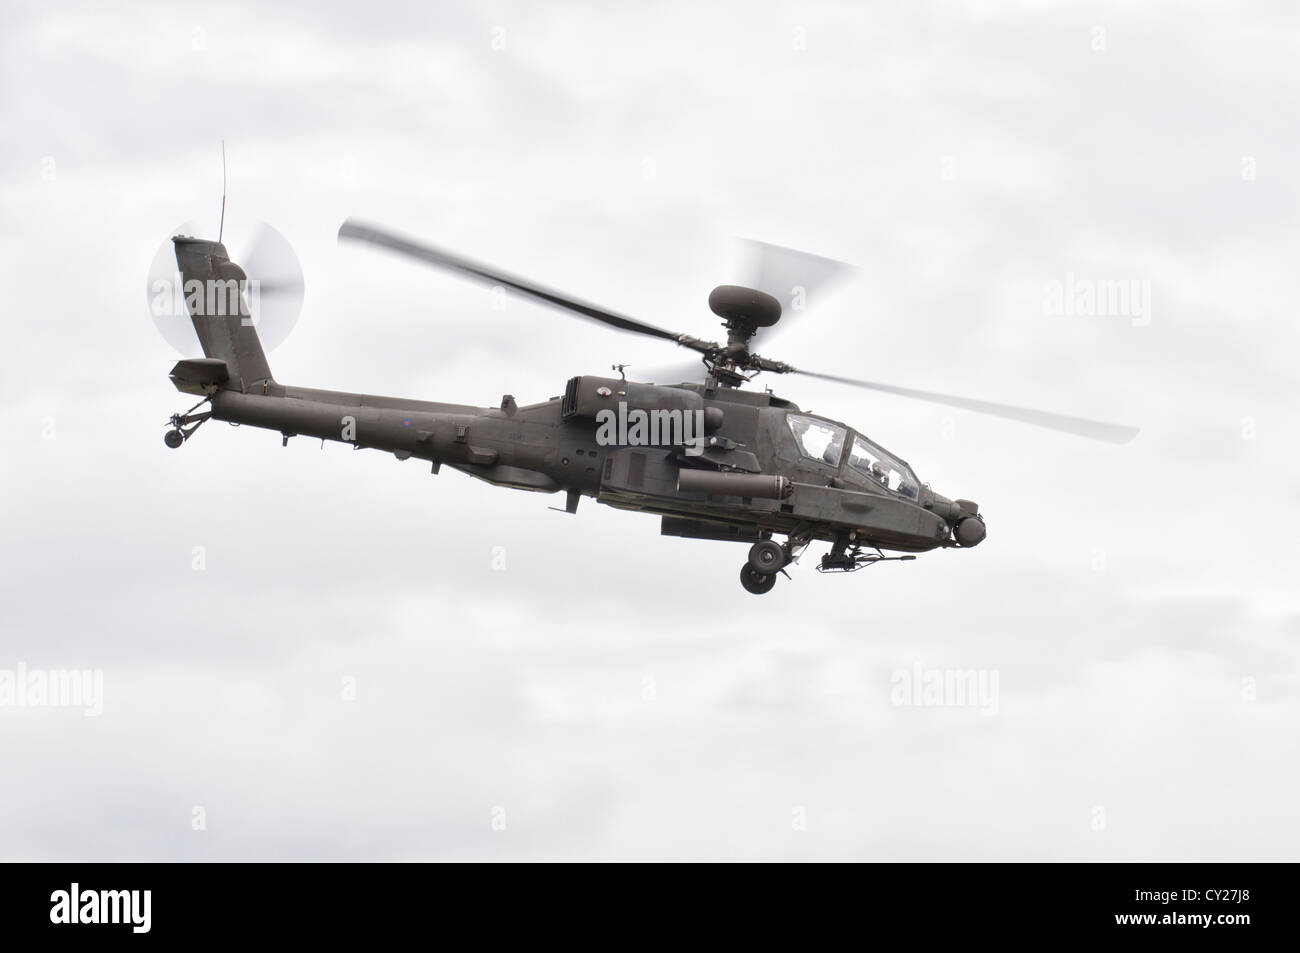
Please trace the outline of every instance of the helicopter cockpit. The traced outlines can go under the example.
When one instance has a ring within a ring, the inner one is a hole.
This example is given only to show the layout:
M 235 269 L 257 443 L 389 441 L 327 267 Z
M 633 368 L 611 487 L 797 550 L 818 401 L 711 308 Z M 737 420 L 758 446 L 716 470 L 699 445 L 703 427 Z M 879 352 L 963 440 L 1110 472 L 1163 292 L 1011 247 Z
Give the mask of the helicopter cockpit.
M 919 491 L 919 481 L 908 465 L 859 435 L 854 436 L 847 463 L 852 470 L 911 500 L 917 500 Z
M 807 415 L 799 414 L 787 414 L 787 423 L 794 437 L 798 449 L 804 456 L 821 462 L 838 468 L 847 433 L 845 428 L 831 422 Z
M 850 442 L 848 429 L 829 421 L 803 414 L 788 414 L 787 422 L 800 452 L 805 456 L 833 467 L 839 467 L 845 444 L 849 445 L 846 475 L 861 478 L 911 500 L 918 500 L 920 482 L 909 466 L 859 434 L 853 434 Z

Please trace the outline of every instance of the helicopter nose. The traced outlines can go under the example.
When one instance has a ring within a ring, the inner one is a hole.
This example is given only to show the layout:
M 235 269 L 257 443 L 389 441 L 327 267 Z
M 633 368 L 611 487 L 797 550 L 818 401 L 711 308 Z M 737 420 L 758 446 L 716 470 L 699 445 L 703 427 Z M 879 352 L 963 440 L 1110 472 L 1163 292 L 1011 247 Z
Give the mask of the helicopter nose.
M 982 518 L 977 515 L 971 515 L 964 517 L 957 521 L 954 531 L 954 537 L 962 548 L 968 548 L 978 545 L 986 536 L 986 527 Z
M 931 493 L 931 502 L 926 504 L 933 508 L 934 512 L 955 524 L 964 518 L 978 516 L 979 512 L 979 505 L 972 501 L 963 499 L 950 500 L 937 493 Z
M 974 547 L 984 540 L 987 532 L 983 517 L 979 515 L 979 507 L 975 502 L 964 499 L 949 500 L 940 497 L 936 494 L 935 512 L 944 517 L 952 527 L 953 537 L 959 546 L 966 548 Z

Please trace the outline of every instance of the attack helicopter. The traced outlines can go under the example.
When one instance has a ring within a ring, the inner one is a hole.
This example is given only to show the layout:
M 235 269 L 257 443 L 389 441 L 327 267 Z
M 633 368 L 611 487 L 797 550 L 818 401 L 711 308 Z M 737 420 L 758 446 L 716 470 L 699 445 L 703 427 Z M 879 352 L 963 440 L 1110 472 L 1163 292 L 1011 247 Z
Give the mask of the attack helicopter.
M 986 538 L 985 518 L 974 501 L 940 495 L 903 460 L 845 422 L 806 412 L 774 392 L 743 389 L 759 374 L 800 375 L 994 415 L 1116 444 L 1133 439 L 1136 428 L 801 369 L 755 352 L 754 345 L 783 318 L 781 301 L 760 288 L 723 284 L 712 291 L 707 302 L 725 330 L 724 342 L 697 338 L 581 301 L 534 282 L 352 218 L 339 229 L 339 241 L 366 245 L 513 291 L 595 323 L 674 344 L 698 355 L 697 378 L 670 385 L 630 381 L 618 365 L 617 374 L 569 377 L 559 396 L 523 406 L 508 394 L 493 408 L 282 385 L 272 375 L 243 293 L 247 277 L 220 242 L 178 235 L 171 240 L 185 288 L 208 289 L 185 299 L 204 357 L 177 361 L 169 376 L 178 390 L 202 399 L 187 411 L 172 415 L 164 443 L 178 449 L 209 419 L 277 431 L 285 444 L 298 434 L 427 461 L 435 475 L 445 466 L 499 487 L 565 496 L 565 512 L 575 513 L 583 496 L 612 507 L 658 516 L 662 535 L 749 544 L 739 579 L 748 593 L 765 594 L 812 542 L 831 544 L 815 568 L 824 573 L 847 572 L 941 548 L 973 549 Z M 203 307 L 214 289 L 235 289 L 228 308 Z M 806 255 L 816 266 L 833 269 L 838 263 Z

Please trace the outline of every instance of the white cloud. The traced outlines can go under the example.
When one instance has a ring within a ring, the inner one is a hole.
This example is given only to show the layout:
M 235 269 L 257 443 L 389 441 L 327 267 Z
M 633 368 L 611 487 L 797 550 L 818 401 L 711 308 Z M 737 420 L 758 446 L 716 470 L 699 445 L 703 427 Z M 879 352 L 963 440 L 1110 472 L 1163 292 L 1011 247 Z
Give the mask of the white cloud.
M 0 708 L 0 756 L 11 784 L 0 840 L 11 858 L 887 858 L 1264 859 L 1295 853 L 1291 814 L 1297 711 L 1293 370 L 1297 281 L 1287 256 L 1297 149 L 1287 33 L 1264 15 L 1206 9 L 1177 19 L 1149 4 L 1005 4 L 869 13 L 837 5 L 583 10 L 392 8 L 358 24 L 352 7 L 322 7 L 311 18 L 224 8 L 220 26 L 148 3 L 125 14 L 91 6 L 25 18 L 7 10 L 0 34 L 0 206 L 7 364 L 0 378 L 0 422 L 5 432 L 0 663 L 104 669 L 102 718 Z M 669 327 L 712 333 L 705 297 L 725 266 L 727 233 L 795 245 L 860 264 L 862 277 L 773 339 L 772 355 L 800 366 L 1140 424 L 1139 441 L 1119 449 L 812 381 L 776 381 L 779 392 L 876 435 L 943 493 L 979 499 L 991 533 L 978 551 L 938 553 L 841 579 L 816 577 L 809 559 L 759 601 L 736 584 L 742 548 L 659 537 L 656 521 L 583 503 L 576 518 L 547 511 L 554 499 L 507 492 L 413 462 L 212 424 L 176 454 L 161 445 L 164 419 L 186 404 L 165 379 L 174 355 L 151 327 L 141 288 L 154 249 L 178 220 L 216 224 L 222 137 L 230 153 L 230 221 L 269 220 L 292 240 L 307 273 L 307 311 L 271 364 L 287 383 L 483 403 L 546 399 L 572 374 L 668 363 L 682 354 L 515 302 L 492 312 L 482 289 L 334 242 L 342 219 L 360 214 Z M 1154 318 L 1149 328 L 1042 314 L 1041 286 L 1071 271 L 1090 278 L 1151 280 Z M 915 664 L 1000 671 L 999 714 L 890 706 L 889 672 Z M 1088 49 L 1093 23 L 1107 24 L 1107 52 Z M 208 808 L 209 830 L 190 830 L 192 806 Z M 340 700 L 342 678 L 357 678 L 357 702 Z M 507 571 L 492 570 L 491 547 L 507 547 Z M 1256 157 L 1257 180 L 1241 179 L 1242 156 Z

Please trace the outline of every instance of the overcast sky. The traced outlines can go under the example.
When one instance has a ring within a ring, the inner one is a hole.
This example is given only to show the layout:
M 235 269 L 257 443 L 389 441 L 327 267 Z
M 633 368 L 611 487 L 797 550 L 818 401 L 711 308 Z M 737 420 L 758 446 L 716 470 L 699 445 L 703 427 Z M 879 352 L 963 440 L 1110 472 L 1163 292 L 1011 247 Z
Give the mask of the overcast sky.
M 104 711 L 0 706 L 0 855 L 6 859 L 1296 859 L 1300 709 L 1296 413 L 1299 18 L 1292 4 L 986 3 L 962 4 L 366 4 L 319 4 L 302 13 L 250 5 L 7 3 L 0 17 L 0 253 L 4 328 L 0 668 L 102 670 Z M 739 276 L 730 235 L 786 244 L 857 264 L 861 272 L 773 337 L 766 355 L 823 371 L 1134 424 L 1141 436 L 1118 447 L 819 381 L 777 379 L 778 393 L 871 434 L 946 496 L 977 500 L 989 523 L 986 543 L 833 578 L 813 572 L 818 548 L 763 598 L 739 587 L 744 546 L 659 537 L 657 520 L 583 502 L 575 517 L 550 511 L 557 498 L 505 490 L 381 454 L 212 423 L 178 452 L 163 447 L 166 417 L 190 404 L 166 379 L 177 354 L 152 325 L 144 292 L 150 260 L 179 222 L 216 236 L 224 138 L 230 166 L 226 237 L 234 258 L 259 219 L 281 230 L 301 258 L 307 293 L 302 318 L 269 362 L 282 383 L 496 406 L 504 392 L 528 403 L 559 394 L 570 375 L 669 364 L 684 353 L 512 299 L 494 311 L 487 289 L 334 240 L 343 218 L 360 215 L 673 329 L 714 337 L 708 289 Z M 1069 277 L 1150 288 L 1146 316 L 1050 314 L 1046 288 Z M 899 705 L 898 685 L 916 671 L 996 675 L 996 705 Z

